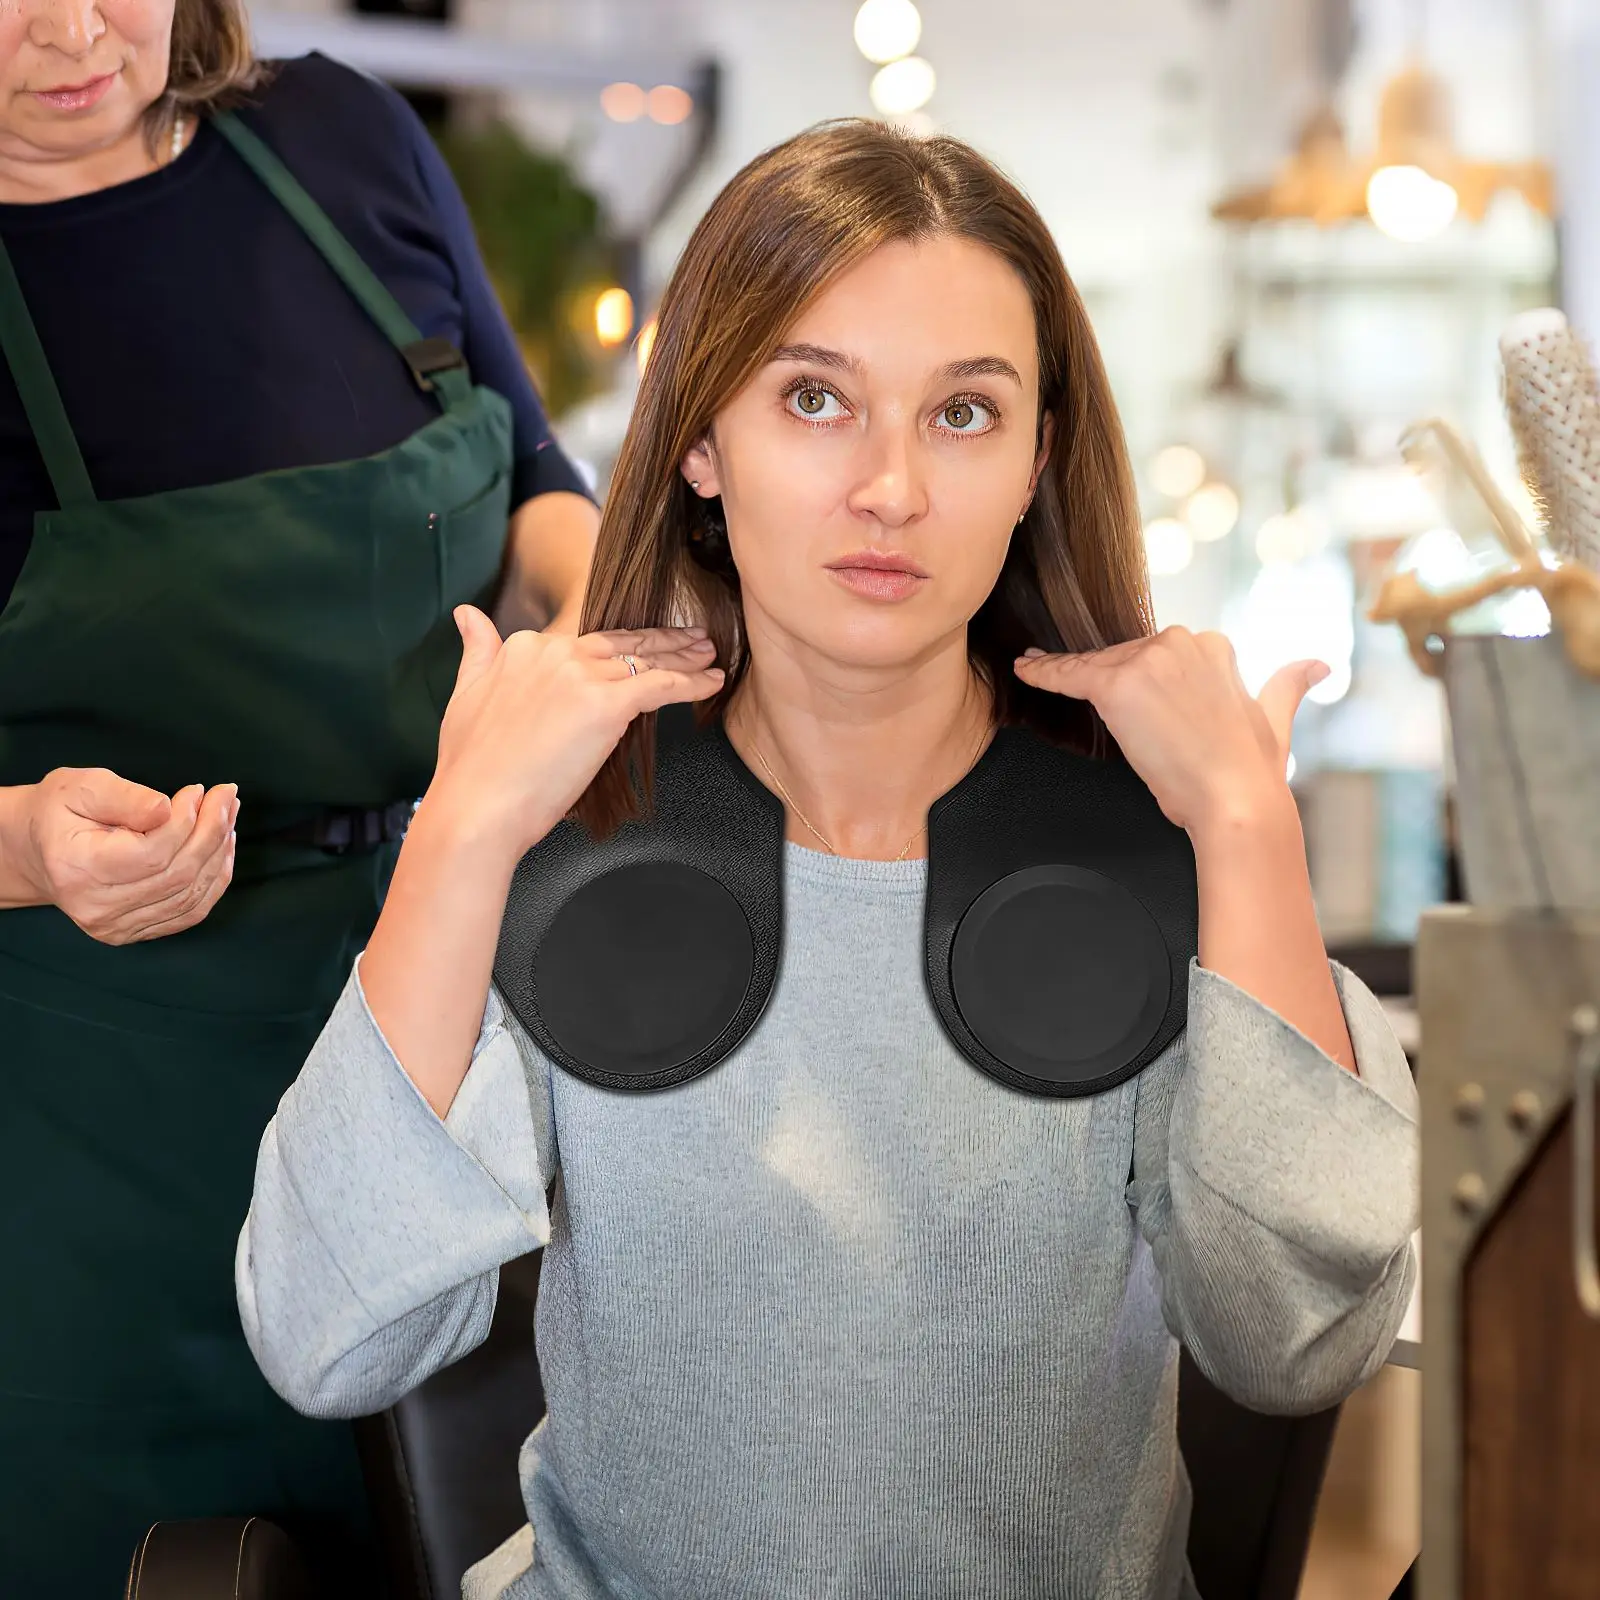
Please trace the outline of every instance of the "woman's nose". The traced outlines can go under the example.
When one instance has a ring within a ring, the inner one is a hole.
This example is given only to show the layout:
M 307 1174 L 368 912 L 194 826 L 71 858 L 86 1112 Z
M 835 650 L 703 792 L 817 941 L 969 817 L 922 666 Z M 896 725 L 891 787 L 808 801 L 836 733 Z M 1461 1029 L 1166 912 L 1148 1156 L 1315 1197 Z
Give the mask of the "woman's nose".
M 85 54 L 105 32 L 105 22 L 99 11 L 99 0 L 37 0 L 31 8 L 28 32 L 30 42 L 41 48 L 51 48 L 73 56 Z
M 886 526 L 899 527 L 914 520 L 927 510 L 926 484 L 915 427 L 893 420 L 868 429 L 863 444 L 860 478 L 850 497 L 851 510 L 871 516 Z

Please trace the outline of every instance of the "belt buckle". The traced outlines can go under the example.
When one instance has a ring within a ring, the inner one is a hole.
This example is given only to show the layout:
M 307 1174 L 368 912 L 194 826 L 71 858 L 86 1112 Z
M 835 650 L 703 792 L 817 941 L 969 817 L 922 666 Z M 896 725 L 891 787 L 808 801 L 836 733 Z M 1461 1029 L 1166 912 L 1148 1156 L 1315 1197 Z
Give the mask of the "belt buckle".
M 416 807 L 414 800 L 392 802 L 383 808 L 344 808 L 326 814 L 319 824 L 314 842 L 317 847 L 330 854 L 342 856 L 354 850 L 373 851 L 384 844 L 403 838 Z
M 360 813 L 341 810 L 324 817 L 318 827 L 314 841 L 317 847 L 327 853 L 341 856 L 349 852 L 354 842 L 355 824 Z
M 432 392 L 436 387 L 432 377 L 435 372 L 465 368 L 467 364 L 463 353 L 448 340 L 442 337 L 435 336 L 417 340 L 401 347 L 401 354 L 406 361 L 419 388 L 426 392 Z

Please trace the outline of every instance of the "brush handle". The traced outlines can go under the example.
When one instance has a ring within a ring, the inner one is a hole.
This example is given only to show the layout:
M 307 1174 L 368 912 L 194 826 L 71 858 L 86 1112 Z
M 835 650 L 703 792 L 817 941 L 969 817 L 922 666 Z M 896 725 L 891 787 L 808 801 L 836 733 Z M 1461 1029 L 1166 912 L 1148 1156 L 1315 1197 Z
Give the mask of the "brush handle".
M 1456 479 L 1456 485 L 1469 491 L 1483 505 L 1501 547 L 1519 568 L 1540 563 L 1533 537 L 1520 516 L 1490 476 L 1475 448 L 1449 423 L 1440 418 L 1428 418 L 1408 427 L 1399 444 L 1403 455 L 1415 466 L 1429 443 L 1437 449 L 1446 471 Z

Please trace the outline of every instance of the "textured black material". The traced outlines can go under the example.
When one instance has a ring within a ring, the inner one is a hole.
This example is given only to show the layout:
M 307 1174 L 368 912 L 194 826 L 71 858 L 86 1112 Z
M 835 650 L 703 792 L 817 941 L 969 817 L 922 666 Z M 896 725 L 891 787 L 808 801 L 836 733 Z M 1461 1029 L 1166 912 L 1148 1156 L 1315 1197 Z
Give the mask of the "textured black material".
M 650 1090 L 680 1085 L 723 1061 L 753 1029 L 773 990 L 782 945 L 782 804 L 742 766 L 718 725 L 698 731 L 688 708 L 674 707 L 658 715 L 655 815 L 596 845 L 575 822 L 563 822 L 522 860 L 513 881 L 495 965 L 495 982 L 514 1013 L 551 1060 L 582 1079 L 611 1089 Z
M 958 924 L 950 954 L 950 986 L 959 1020 L 946 1027 L 964 1026 L 991 1057 L 1045 1092 L 1089 1092 L 1116 1082 L 1156 1036 L 1167 1012 L 1172 986 L 1170 958 L 1159 927 L 1138 900 L 1110 878 L 1077 866 L 1043 865 L 1011 873 L 980 894 Z
M 1186 834 L 1165 819 L 1145 784 L 1122 762 L 1095 760 L 1056 748 L 1021 729 L 1000 729 L 975 770 L 930 808 L 928 889 L 925 914 L 926 970 L 930 996 L 947 1034 L 969 1060 L 998 1080 L 1027 1093 L 1064 1097 L 1098 1093 L 1136 1074 L 1176 1038 L 1186 1024 L 1187 966 L 1197 950 L 1198 914 L 1193 854 Z
M 1055 1097 L 1095 1094 L 1137 1073 L 1179 1034 L 1186 1019 L 1187 966 L 1197 947 L 1197 900 L 1192 852 L 1186 835 L 1163 817 L 1145 785 L 1124 764 L 1068 754 L 1019 729 L 1002 729 L 972 772 L 930 810 L 925 942 L 927 990 L 946 1033 L 973 1064 L 1013 1089 Z M 655 814 L 596 845 L 575 823 L 563 823 L 522 860 L 513 882 L 496 962 L 495 979 L 508 1004 L 542 1049 L 566 1071 L 609 1089 L 671 1088 L 713 1068 L 751 1032 L 771 995 L 782 945 L 783 813 L 780 803 L 741 763 L 719 725 L 697 730 L 688 707 L 658 718 Z
M 632 1082 L 705 1059 L 736 1023 L 752 983 L 754 947 L 749 925 L 733 892 L 703 870 L 678 862 L 638 862 L 618 867 L 580 886 L 557 912 L 533 960 L 532 986 L 535 1004 L 550 1035 L 594 1076 Z

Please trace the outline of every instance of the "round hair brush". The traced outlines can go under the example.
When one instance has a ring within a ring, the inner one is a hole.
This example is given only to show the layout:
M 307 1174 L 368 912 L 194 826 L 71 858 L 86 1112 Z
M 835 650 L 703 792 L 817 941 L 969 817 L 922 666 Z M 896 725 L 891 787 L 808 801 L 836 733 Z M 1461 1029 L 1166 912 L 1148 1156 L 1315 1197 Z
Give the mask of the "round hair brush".
M 1523 476 L 1541 508 L 1550 546 L 1564 558 L 1600 572 L 1600 391 L 1587 349 L 1559 310 L 1546 309 L 1524 313 L 1512 319 L 1501 338 L 1505 402 Z

